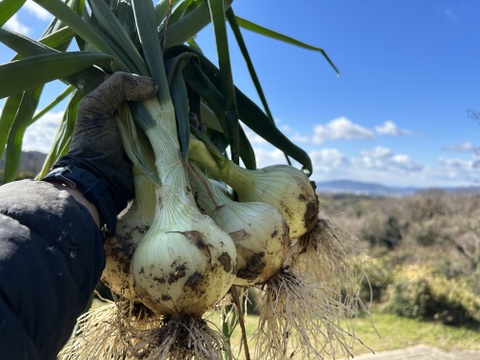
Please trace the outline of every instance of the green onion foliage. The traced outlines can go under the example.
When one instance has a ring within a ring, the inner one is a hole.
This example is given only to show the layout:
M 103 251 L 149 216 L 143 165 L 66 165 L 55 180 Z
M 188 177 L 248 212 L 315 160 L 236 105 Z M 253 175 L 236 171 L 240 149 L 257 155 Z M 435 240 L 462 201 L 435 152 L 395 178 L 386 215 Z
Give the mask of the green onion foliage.
M 242 36 L 242 28 L 292 45 L 319 52 L 338 74 L 337 68 L 323 50 L 235 16 L 232 0 L 161 0 L 154 5 L 147 0 L 34 0 L 52 15 L 53 19 L 40 38 L 35 40 L 10 31 L 3 25 L 21 9 L 25 0 L 1 0 L 0 5 L 0 41 L 16 53 L 12 60 L 0 66 L 0 98 L 6 98 L 0 117 L 0 156 L 6 156 L 4 183 L 15 180 L 26 128 L 70 95 L 63 119 L 39 177 L 43 176 L 58 158 L 67 151 L 76 118 L 76 107 L 83 96 L 102 82 L 107 75 L 119 70 L 151 76 L 171 89 L 165 96 L 170 96 L 175 110 L 178 138 L 183 156 L 187 157 L 191 130 L 189 113 L 194 112 L 207 129 L 205 138 L 237 164 L 241 160 L 246 167 L 252 169 L 256 167 L 255 154 L 243 126 L 248 127 L 284 153 L 288 162 L 292 159 L 296 160 L 308 175 L 313 171 L 311 161 L 307 153 L 289 140 L 275 125 L 272 115 Z M 259 106 L 234 85 L 231 67 L 227 26 L 229 26 L 242 53 L 261 102 Z M 196 34 L 210 24 L 213 29 L 212 35 L 217 49 L 218 59 L 210 60 L 204 56 L 195 41 Z M 54 80 L 60 81 L 66 87 L 43 109 L 38 108 L 45 85 Z M 140 132 L 145 118 L 137 116 L 133 118 Z M 137 152 L 140 163 L 145 156 Z M 153 6 L 154 12 L 144 11 Z M 140 110 L 131 109 L 138 114 Z

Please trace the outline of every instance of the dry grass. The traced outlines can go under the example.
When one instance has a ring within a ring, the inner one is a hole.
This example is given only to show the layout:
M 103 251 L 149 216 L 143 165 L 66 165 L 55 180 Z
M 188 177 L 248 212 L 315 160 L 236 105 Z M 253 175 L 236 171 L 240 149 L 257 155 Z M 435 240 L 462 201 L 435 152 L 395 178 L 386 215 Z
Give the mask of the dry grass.
M 375 257 L 380 257 L 387 254 L 399 264 L 405 263 L 414 264 L 419 262 L 445 268 L 443 270 L 471 275 L 479 271 L 480 261 L 480 195 L 462 194 L 450 194 L 440 191 L 430 191 L 416 196 L 397 198 L 372 198 L 361 196 L 347 195 L 321 198 L 321 216 L 332 218 L 341 228 L 359 238 L 366 252 Z

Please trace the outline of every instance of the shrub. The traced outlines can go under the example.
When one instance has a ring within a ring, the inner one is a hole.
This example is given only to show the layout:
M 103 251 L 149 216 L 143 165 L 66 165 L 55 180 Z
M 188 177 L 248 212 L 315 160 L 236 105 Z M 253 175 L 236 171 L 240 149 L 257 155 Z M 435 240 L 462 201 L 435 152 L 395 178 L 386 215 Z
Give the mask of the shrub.
M 417 318 L 424 319 L 428 317 L 431 312 L 429 308 L 432 299 L 431 292 L 428 282 L 424 279 L 410 280 L 406 279 L 402 279 L 391 285 L 391 297 L 386 309 L 388 311 L 407 318 Z
M 388 290 L 389 296 L 389 300 L 385 307 L 385 310 L 406 317 L 424 320 L 435 320 L 448 325 L 461 325 L 471 323 L 475 323 L 480 324 L 480 300 L 469 288 L 466 281 L 460 278 L 454 279 L 448 279 L 435 273 L 429 268 L 414 265 L 403 268 L 405 269 L 396 276 L 395 280 Z
M 445 220 L 435 219 L 437 220 L 432 220 L 424 221 L 417 223 L 411 226 L 410 235 L 413 240 L 415 245 L 419 245 L 423 247 L 430 247 L 436 245 L 449 245 L 453 243 L 452 237 L 449 232 L 451 230 L 447 228 L 447 224 Z
M 387 257 L 377 258 L 368 257 L 363 265 L 363 272 L 365 276 L 364 282 L 362 280 L 360 291 L 360 299 L 365 302 L 370 302 L 370 301 L 378 303 L 382 301 L 387 288 L 393 282 L 393 270 L 389 262 Z
M 431 283 L 432 293 L 435 301 L 435 305 L 433 317 L 445 324 L 455 325 L 459 325 L 467 323 L 480 323 L 480 300 L 477 295 L 473 293 L 468 285 L 468 281 L 462 278 L 450 279 L 439 277 L 435 277 Z
M 361 236 L 364 240 L 368 241 L 371 246 L 384 246 L 391 250 L 395 248 L 400 244 L 403 237 L 402 234 L 402 228 L 399 221 L 397 217 L 389 215 L 386 220 L 382 222 L 379 218 L 374 218 L 371 222 L 366 224 L 363 228 L 361 232 Z
M 411 215 L 411 219 L 414 221 L 420 221 L 445 216 L 447 211 L 446 209 L 448 202 L 448 196 L 443 191 L 435 190 L 425 191 L 422 196 L 416 196 L 408 200 L 408 204 L 407 205 L 408 209 L 407 213 Z

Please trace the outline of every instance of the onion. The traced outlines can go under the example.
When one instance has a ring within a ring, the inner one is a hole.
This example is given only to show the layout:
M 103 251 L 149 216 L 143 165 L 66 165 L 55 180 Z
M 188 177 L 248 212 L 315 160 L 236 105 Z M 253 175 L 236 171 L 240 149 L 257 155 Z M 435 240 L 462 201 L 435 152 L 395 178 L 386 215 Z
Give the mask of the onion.
M 227 292 L 231 286 L 236 272 L 236 250 L 230 236 L 222 230 L 207 216 L 201 214 L 187 194 L 180 191 L 176 188 L 165 185 L 157 188 L 157 207 L 160 211 L 149 230 L 139 244 L 133 255 L 131 269 L 133 275 L 135 292 L 146 305 L 158 314 L 176 316 L 188 314 L 200 316 L 219 301 Z
M 237 273 L 233 284 L 243 286 L 250 286 L 264 283 L 280 269 L 287 257 L 289 246 L 288 225 L 279 212 L 273 207 L 263 203 L 255 202 L 239 203 L 230 199 L 219 186 L 205 178 L 200 179 L 201 173 L 195 172 L 196 176 L 192 176 L 197 189 L 198 201 L 200 205 L 224 231 L 228 232 L 234 243 L 237 251 Z
M 275 165 L 256 170 L 250 170 L 242 168 L 219 154 L 214 158 L 203 142 L 195 139 L 191 139 L 189 158 L 209 170 L 215 178 L 223 180 L 235 190 L 240 202 L 260 202 L 268 204 L 276 208 L 286 220 L 289 227 L 290 238 L 297 238 L 309 232 L 315 226 L 318 215 L 318 200 L 314 188 L 305 174 L 292 166 L 286 165 Z
M 114 293 L 128 300 L 138 301 L 133 289 L 133 277 L 130 270 L 131 259 L 136 247 L 150 226 L 143 224 L 142 218 L 139 214 L 139 209 L 136 201 L 134 201 L 123 216 L 118 219 L 117 224 L 117 228 L 115 236 L 106 238 L 104 246 L 106 257 L 106 264 L 102 276 L 102 280 L 110 289 Z

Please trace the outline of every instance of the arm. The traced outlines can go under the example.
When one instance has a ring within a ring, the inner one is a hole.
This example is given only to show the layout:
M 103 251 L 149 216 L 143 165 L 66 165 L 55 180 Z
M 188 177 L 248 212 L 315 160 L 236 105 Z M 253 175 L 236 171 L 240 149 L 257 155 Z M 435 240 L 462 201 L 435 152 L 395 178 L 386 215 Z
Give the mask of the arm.
M 119 105 L 127 100 L 140 100 L 153 96 L 157 87 L 151 79 L 123 73 L 116 73 L 81 101 L 69 153 L 56 162 L 53 172 L 43 181 L 24 180 L 0 186 L 0 359 L 55 359 L 58 352 L 68 339 L 79 315 L 84 309 L 93 290 L 99 281 L 105 262 L 102 228 L 112 234 L 115 228 L 116 216 L 133 196 L 131 166 L 124 153 L 120 137 L 113 116 Z
M 0 190 L 0 359 L 54 359 L 60 348 L 70 336 L 77 317 L 81 314 L 104 269 L 103 238 L 90 213 L 73 198 L 67 191 L 59 190 L 50 183 L 27 180 L 3 185 Z
M 62 181 L 49 181 L 59 190 L 63 190 L 70 194 L 79 204 L 84 206 L 91 216 L 93 220 L 97 227 L 100 227 L 100 218 L 99 213 L 95 205 L 91 202 L 85 198 L 85 197 L 79 189 L 70 187 Z

